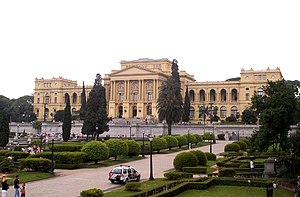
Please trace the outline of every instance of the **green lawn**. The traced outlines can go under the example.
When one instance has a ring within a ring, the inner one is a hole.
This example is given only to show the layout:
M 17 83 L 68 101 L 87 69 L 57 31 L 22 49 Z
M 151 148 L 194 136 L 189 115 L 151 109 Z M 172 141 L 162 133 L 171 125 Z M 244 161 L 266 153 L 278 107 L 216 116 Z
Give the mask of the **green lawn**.
M 262 197 L 266 196 L 266 188 L 256 187 L 235 186 L 213 186 L 206 190 L 189 190 L 182 193 L 176 196 L 177 197 L 204 197 L 202 196 L 209 197 Z M 294 197 L 293 192 L 280 188 L 275 188 L 274 191 L 273 196 L 276 197 Z
M 43 172 L 28 172 L 18 171 L 20 172 L 11 173 L 13 174 L 8 174 L 8 183 L 9 185 L 13 185 L 13 182 L 17 174 L 18 175 L 20 176 L 20 182 L 27 182 L 39 180 L 45 179 L 53 176 L 52 174 Z

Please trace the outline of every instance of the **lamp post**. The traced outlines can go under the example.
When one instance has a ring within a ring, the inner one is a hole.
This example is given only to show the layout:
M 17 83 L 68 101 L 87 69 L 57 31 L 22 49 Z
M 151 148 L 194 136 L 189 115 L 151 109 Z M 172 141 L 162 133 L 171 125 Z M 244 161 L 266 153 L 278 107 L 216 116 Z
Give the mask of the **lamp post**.
M 212 107 L 213 103 L 209 103 L 211 109 L 210 112 L 210 124 L 212 124 L 212 119 L 213 121 L 212 117 L 213 119 L 213 105 Z
M 239 132 L 240 132 L 238 129 L 238 134 L 237 138 L 238 136 L 238 142 L 240 138 L 239 136 Z
M 190 132 L 189 134 L 190 129 L 188 127 L 188 149 L 190 149 Z
M 210 131 L 210 153 L 212 153 L 212 131 Z
M 150 144 L 150 175 L 149 180 L 153 180 L 154 179 L 153 176 L 153 168 L 152 153 L 152 142 L 153 138 L 150 134 L 149 138 Z
M 45 117 L 47 116 L 46 111 L 47 110 L 46 106 L 49 100 L 49 95 L 46 95 L 45 98 L 45 100 L 43 104 L 44 104 L 44 121 L 45 123 L 47 118 Z
M 143 150 L 145 150 L 144 137 L 145 134 L 143 130 L 143 145 L 142 152 L 142 156 L 145 157 L 145 151 Z
M 52 154 L 51 161 L 51 174 L 54 174 L 54 140 L 52 137 L 52 146 L 51 150 Z
M 129 129 L 130 135 L 130 141 L 131 139 L 131 124 L 129 127 L 130 131 Z

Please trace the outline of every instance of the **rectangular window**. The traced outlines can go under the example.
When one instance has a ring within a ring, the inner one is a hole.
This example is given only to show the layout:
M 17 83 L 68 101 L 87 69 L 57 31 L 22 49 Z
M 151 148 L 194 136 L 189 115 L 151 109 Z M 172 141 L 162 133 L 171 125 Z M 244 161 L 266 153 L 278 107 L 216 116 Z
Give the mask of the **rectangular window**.
M 37 98 L 37 102 L 39 105 L 40 101 L 40 98 Z
M 245 100 L 248 100 L 246 101 L 250 100 L 250 94 L 248 93 L 246 93 L 245 98 Z
M 57 103 L 57 97 L 55 97 L 54 103 Z
M 119 101 L 123 101 L 124 99 L 124 93 L 119 93 Z
M 148 92 L 147 95 L 147 97 L 148 101 L 152 101 L 152 92 Z
M 136 93 L 134 93 L 133 96 L 134 101 L 137 101 L 138 99 L 138 94 Z

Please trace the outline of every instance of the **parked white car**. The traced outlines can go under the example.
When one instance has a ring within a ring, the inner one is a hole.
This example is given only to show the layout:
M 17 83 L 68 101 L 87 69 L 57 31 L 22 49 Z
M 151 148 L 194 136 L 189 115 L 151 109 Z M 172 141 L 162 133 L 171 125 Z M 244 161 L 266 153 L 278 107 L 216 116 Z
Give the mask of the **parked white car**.
M 138 171 L 134 168 L 130 166 L 124 165 L 118 165 L 120 166 L 116 166 L 109 172 L 108 176 L 108 180 L 109 180 L 113 183 L 117 182 L 121 183 L 125 183 L 128 181 L 140 181 L 141 175 L 139 171 Z

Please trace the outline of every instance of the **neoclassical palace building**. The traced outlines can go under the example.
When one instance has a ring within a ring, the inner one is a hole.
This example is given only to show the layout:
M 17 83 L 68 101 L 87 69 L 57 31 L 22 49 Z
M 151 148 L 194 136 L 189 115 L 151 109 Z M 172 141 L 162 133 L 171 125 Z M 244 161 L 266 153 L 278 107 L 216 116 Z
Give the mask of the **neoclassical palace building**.
M 166 58 L 160 59 L 152 59 L 145 58 L 131 61 L 121 61 L 121 70 L 112 70 L 110 74 L 105 74 L 104 78 L 104 86 L 106 89 L 106 95 L 108 104 L 107 109 L 109 117 L 118 118 L 139 118 L 157 120 L 158 116 L 156 106 L 159 92 L 159 88 L 164 80 L 171 75 L 171 70 L 172 62 Z M 203 121 L 200 115 L 203 108 L 208 106 L 212 109 L 217 109 L 217 115 L 222 119 L 232 114 L 236 115 L 248 107 L 254 93 L 263 94 L 263 86 L 267 85 L 267 80 L 274 81 L 283 79 L 280 68 L 272 69 L 267 68 L 266 70 L 241 70 L 240 77 L 230 79 L 225 81 L 211 82 L 196 82 L 194 76 L 182 71 L 179 72 L 181 82 L 182 94 L 183 98 L 187 87 L 188 87 L 191 103 L 190 116 L 193 122 L 198 123 Z M 39 120 L 49 121 L 53 119 L 53 115 L 59 110 L 63 110 L 65 106 L 65 95 L 69 93 L 71 104 L 72 114 L 78 114 L 81 104 L 81 98 L 82 86 L 78 86 L 77 82 L 61 77 L 49 79 L 35 79 L 34 100 L 34 110 Z M 85 86 L 87 97 L 91 91 L 92 85 Z

